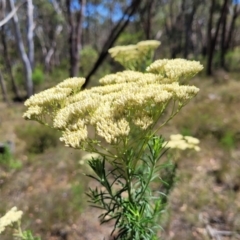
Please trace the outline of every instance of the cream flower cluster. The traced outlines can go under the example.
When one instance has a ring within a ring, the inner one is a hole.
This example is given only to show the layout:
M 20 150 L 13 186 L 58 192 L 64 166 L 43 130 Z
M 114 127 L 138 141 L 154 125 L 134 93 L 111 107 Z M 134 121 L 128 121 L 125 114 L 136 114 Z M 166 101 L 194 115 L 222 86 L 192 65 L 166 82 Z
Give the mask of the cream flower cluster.
M 145 40 L 147 41 L 143 41 L 139 42 L 135 45 L 117 46 L 109 49 L 109 52 L 112 58 L 127 68 L 134 69 L 135 71 L 142 62 L 143 64 L 144 59 L 147 55 L 150 59 L 152 56 L 153 51 L 159 47 L 160 46 L 160 42 L 156 40 Z
M 11 224 L 20 220 L 22 216 L 23 212 L 22 211 L 18 211 L 17 208 L 18 207 L 14 207 L 8 211 L 4 216 L 0 218 L 0 233 L 4 231 L 6 227 L 11 225 Z
M 170 135 L 170 140 L 167 142 L 165 146 L 169 148 L 176 149 L 184 150 L 189 149 L 194 149 L 196 151 L 200 151 L 200 147 L 197 145 L 201 142 L 198 139 L 191 136 L 184 136 L 180 134 Z
M 88 150 L 87 147 L 104 139 L 108 144 L 117 144 L 126 142 L 132 132 L 149 130 L 155 126 L 168 104 L 171 100 L 179 103 L 174 111 L 177 112 L 192 98 L 196 95 L 199 89 L 193 86 L 180 85 L 176 82 L 165 84 L 162 81 L 162 76 L 158 73 L 145 73 L 127 70 L 125 71 L 107 75 L 99 80 L 102 86 L 95 87 L 81 91 L 81 88 L 84 83 L 85 79 L 81 78 L 71 78 L 66 80 L 54 87 L 33 96 L 24 103 L 29 108 L 24 115 L 25 118 L 38 121 L 44 124 L 48 124 L 62 132 L 62 136 L 60 140 L 64 142 L 66 146 Z M 194 69 L 195 62 L 187 61 L 189 68 Z M 198 72 L 199 68 L 194 70 Z
M 28 108 L 28 110 L 24 113 L 23 117 L 26 119 L 36 120 L 42 122 L 47 121 L 47 118 L 53 119 L 57 110 L 65 106 L 67 102 L 67 98 L 71 95 L 72 95 L 80 91 L 81 88 L 85 81 L 85 79 L 83 78 L 79 78 L 75 77 L 73 78 L 69 78 L 52 88 L 46 90 L 32 96 L 27 100 L 26 100 L 25 104 Z
M 148 72 L 160 75 L 163 79 L 163 82 L 167 83 L 179 81 L 179 80 L 184 79 L 191 78 L 203 69 L 203 66 L 197 61 L 191 61 L 183 59 L 170 59 L 172 60 L 165 59 L 161 59 L 163 60 L 158 60 L 152 63 L 147 69 Z

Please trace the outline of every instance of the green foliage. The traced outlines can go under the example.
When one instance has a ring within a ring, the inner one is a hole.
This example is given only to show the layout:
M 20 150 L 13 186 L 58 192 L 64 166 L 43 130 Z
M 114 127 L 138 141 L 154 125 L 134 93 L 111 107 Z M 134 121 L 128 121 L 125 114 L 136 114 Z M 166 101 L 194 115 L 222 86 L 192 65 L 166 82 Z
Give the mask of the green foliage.
M 225 147 L 227 149 L 233 149 L 235 146 L 235 137 L 233 133 L 228 131 L 226 131 L 220 140 L 220 141 L 224 148 Z
M 96 180 L 106 190 L 90 189 L 88 195 L 91 199 L 91 203 L 96 207 L 101 209 L 105 212 L 100 216 L 101 224 L 111 220 L 115 220 L 115 226 L 113 232 L 117 232 L 116 239 L 132 240 L 149 239 L 153 240 L 158 238 L 157 233 L 160 228 L 158 224 L 160 218 L 164 212 L 166 201 L 167 203 L 167 195 L 172 187 L 174 181 L 174 177 L 170 177 L 164 183 L 160 176 L 166 169 L 165 174 L 170 172 L 169 176 L 175 176 L 175 168 L 170 168 L 170 165 L 162 160 L 163 152 L 163 141 L 162 137 L 152 136 L 148 142 L 147 147 L 141 157 L 140 156 L 141 162 L 134 168 L 136 154 L 132 148 L 127 150 L 122 161 L 127 167 L 125 173 L 123 170 L 123 166 L 116 162 L 114 168 L 110 171 L 106 171 L 105 162 L 106 159 L 94 159 L 88 162 L 91 168 L 92 168 L 96 175 L 87 175 Z M 150 184 L 157 181 L 160 185 L 162 182 L 165 187 L 165 191 L 161 192 L 157 190 L 153 191 Z
M 131 32 L 126 32 L 126 31 L 122 33 L 121 34 L 117 40 L 117 45 L 126 45 L 139 42 L 140 41 L 143 39 L 144 39 L 143 32 L 141 31 L 135 32 L 134 34 Z
M 43 71 L 41 67 L 36 67 L 33 72 L 32 77 L 33 82 L 35 85 L 39 85 L 43 83 L 44 81 L 44 75 Z
M 65 59 L 64 59 L 59 66 L 54 69 L 54 71 L 52 71 L 49 75 L 49 82 L 51 87 L 54 84 L 58 83 L 62 81 L 62 79 L 65 79 L 69 77 L 68 64 L 67 60 Z
M 216 51 L 213 57 L 213 65 L 215 68 L 219 68 L 220 66 L 221 56 L 221 52 L 220 51 Z
M 232 50 L 230 50 L 226 53 L 225 60 L 225 65 L 228 71 L 235 71 L 239 70 L 240 57 L 240 48 L 238 47 L 237 47 Z M 213 60 L 213 65 L 215 68 L 219 68 L 221 65 L 221 52 L 220 50 L 215 52 Z
M 34 236 L 30 230 L 26 230 L 28 231 L 24 231 L 22 234 L 21 238 L 19 239 L 24 240 L 41 240 L 41 238 L 39 237 L 34 237 Z
M 193 134 L 191 132 L 191 128 L 190 130 L 187 126 L 183 126 L 185 127 L 182 127 L 180 133 L 184 136 L 192 136 Z
M 16 82 L 19 86 L 24 85 L 24 71 L 23 67 L 20 62 L 18 62 L 14 65 L 13 65 L 12 69 L 14 78 L 15 78 Z
M 222 136 L 222 131 L 225 131 L 226 127 L 226 122 L 222 122 L 225 114 L 224 110 L 225 106 L 219 106 L 219 101 L 215 100 L 207 100 L 194 104 L 186 110 L 183 110 L 181 118 L 175 117 L 175 123 L 179 128 L 184 129 L 188 131 L 193 135 L 202 138 L 207 136 L 212 135 L 218 138 Z
M 22 165 L 21 161 L 14 159 L 12 159 L 9 163 L 8 165 L 10 169 L 19 169 L 23 166 Z
M 85 202 L 81 199 L 83 199 L 84 192 L 84 188 L 82 184 L 82 180 L 81 182 L 76 183 L 72 185 L 71 190 L 72 199 L 70 204 L 74 210 L 80 211 L 81 212 L 83 208 Z
M 9 146 L 8 148 L 5 144 L 4 148 L 4 152 L 2 153 L 0 153 L 0 164 L 3 165 L 8 165 L 10 162 L 12 158 L 12 155 L 10 151 Z
M 86 76 L 91 69 L 98 56 L 98 54 L 96 50 L 92 47 L 90 46 L 86 46 L 81 50 L 80 55 L 81 62 L 80 64 L 80 68 L 81 74 L 82 76 Z
M 226 61 L 225 59 L 227 67 L 230 71 L 234 71 L 239 70 L 240 58 L 240 47 L 237 47 L 232 50 L 229 50 L 226 55 Z
M 63 16 L 61 15 L 63 14 L 58 14 L 55 10 L 50 2 L 43 0 L 34 0 L 34 6 L 37 8 L 38 18 L 42 20 L 42 21 L 44 20 L 48 22 L 49 26 L 56 26 L 57 24 L 61 24 L 65 21 Z
M 12 155 L 8 146 L 5 146 L 4 151 L 4 153 L 0 153 L 0 166 L 3 166 L 10 169 L 18 169 L 22 167 L 22 163 L 19 161 L 14 159 Z
M 18 127 L 16 130 L 17 135 L 26 142 L 26 148 L 29 153 L 33 153 L 37 154 L 42 153 L 47 149 L 51 147 L 56 147 L 59 141 L 59 133 L 49 128 L 41 126 L 35 125 L 28 125 L 24 128 Z

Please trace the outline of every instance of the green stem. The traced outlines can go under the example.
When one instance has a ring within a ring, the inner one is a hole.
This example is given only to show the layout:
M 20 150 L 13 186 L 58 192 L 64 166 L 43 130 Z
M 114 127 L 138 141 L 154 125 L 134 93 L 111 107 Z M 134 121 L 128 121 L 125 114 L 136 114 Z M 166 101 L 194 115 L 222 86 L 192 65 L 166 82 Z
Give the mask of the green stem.
M 154 161 L 154 165 L 151 166 L 151 170 L 149 175 L 147 179 L 147 181 L 143 189 L 141 194 L 140 194 L 138 198 L 140 198 L 138 200 L 139 202 L 144 195 L 149 185 L 152 178 L 152 177 L 156 163 L 155 159 Z

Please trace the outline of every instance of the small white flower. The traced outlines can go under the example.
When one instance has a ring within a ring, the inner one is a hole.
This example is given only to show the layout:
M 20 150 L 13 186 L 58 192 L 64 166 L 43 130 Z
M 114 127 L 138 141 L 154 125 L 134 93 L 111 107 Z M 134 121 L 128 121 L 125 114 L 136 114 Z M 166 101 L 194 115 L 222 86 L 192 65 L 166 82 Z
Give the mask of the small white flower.
M 185 150 L 188 149 L 194 149 L 196 151 L 200 151 L 200 147 L 198 146 L 197 145 L 201 142 L 198 139 L 191 136 L 184 136 L 180 134 L 173 134 L 175 135 L 171 135 L 168 143 L 167 141 L 165 147 L 175 149 Z
M 20 220 L 22 216 L 23 212 L 21 211 L 17 211 L 17 207 L 13 207 L 12 209 L 7 212 L 4 216 L 0 218 L 0 233 L 4 231 L 7 226 L 11 225 L 11 224 Z

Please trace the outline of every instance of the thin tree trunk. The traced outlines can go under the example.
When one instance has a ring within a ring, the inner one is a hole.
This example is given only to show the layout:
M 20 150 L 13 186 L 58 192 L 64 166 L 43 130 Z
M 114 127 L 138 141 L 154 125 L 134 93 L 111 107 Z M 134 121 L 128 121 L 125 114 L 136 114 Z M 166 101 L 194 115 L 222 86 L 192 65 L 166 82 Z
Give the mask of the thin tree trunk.
M 11 82 L 12 90 L 15 96 L 14 99 L 19 100 L 21 100 L 21 97 L 16 83 L 13 75 L 11 62 L 10 59 L 8 49 L 6 38 L 4 30 L 4 25 L 1 29 L 1 37 L 3 48 L 3 53 L 6 65 L 6 68 L 9 74 L 10 74 L 10 78 Z
M 129 22 L 131 17 L 132 17 L 139 7 L 141 2 L 141 0 L 133 0 L 131 4 L 124 12 L 121 19 L 118 22 L 112 30 L 109 35 L 106 41 L 103 46 L 98 58 L 93 67 L 90 71 L 86 78 L 85 85 L 84 83 L 83 88 L 86 88 L 89 83 L 91 77 L 97 70 L 104 60 L 108 54 L 108 49 L 111 48 L 119 36 L 123 31 L 125 29 Z
M 25 82 L 27 94 L 27 97 L 30 97 L 33 93 L 33 89 L 32 74 L 32 70 L 30 62 L 25 51 L 25 50 L 21 34 L 20 29 L 18 18 L 16 14 L 15 14 L 13 18 L 13 22 L 15 33 L 16 38 L 16 42 L 18 47 L 21 58 L 25 69 Z M 15 9 L 14 2 L 13 0 L 9 0 L 10 10 L 12 11 Z
M 44 39 L 42 27 L 38 27 L 36 30 L 36 34 L 39 39 L 41 46 L 44 60 L 45 68 L 46 71 L 51 71 L 51 67 L 56 63 L 55 59 L 53 59 L 54 54 L 56 55 L 57 40 L 57 36 L 61 33 L 63 29 L 63 25 L 62 24 L 58 24 L 55 29 L 53 36 L 53 37 L 50 41 L 50 46 L 48 50 L 47 49 Z M 57 0 L 51 0 L 51 2 L 53 6 L 54 9 L 58 15 L 63 15 L 62 12 L 62 11 Z M 53 62 L 55 63 L 52 63 Z
M 10 75 L 11 84 L 12 88 L 12 90 L 15 96 L 14 98 L 20 100 L 21 98 L 18 90 L 17 85 L 13 76 L 11 63 L 8 51 L 7 43 L 6 38 L 5 27 L 4 25 L 0 28 L 1 36 L 1 40 L 3 47 L 3 54 L 6 66 L 6 69 Z M 5 0 L 0 3 L 1 12 L 0 10 L 0 19 L 4 19 L 5 15 L 6 4 Z
M 51 71 L 51 68 L 53 64 L 51 64 L 51 60 L 54 55 L 54 54 L 56 50 L 57 42 L 57 36 L 62 32 L 63 28 L 62 24 L 58 24 L 54 32 L 53 38 L 50 42 L 50 47 L 48 51 L 46 49 L 45 59 L 44 57 L 45 68 L 48 72 Z M 62 15 L 62 11 L 60 7 L 59 6 L 58 2 L 56 0 L 52 0 L 51 2 L 54 8 L 58 15 Z
M 140 18 L 142 18 L 142 24 L 146 39 L 151 39 L 152 20 L 153 16 L 152 9 L 153 11 L 153 6 L 155 1 L 153 0 L 149 1 L 147 0 L 145 5 L 144 5 L 140 11 Z M 143 12 L 146 12 L 146 16 L 144 16 Z
M 233 17 L 232 17 L 230 26 L 228 36 L 226 42 L 226 49 L 227 51 L 230 47 L 232 41 L 232 37 L 235 29 L 235 26 L 237 18 L 238 17 L 240 12 L 239 5 L 240 4 L 235 4 L 233 13 Z
M 212 61 L 213 47 L 212 34 L 213 16 L 215 5 L 215 0 L 212 0 L 211 3 L 210 11 L 209 12 L 209 16 L 207 32 L 207 57 L 208 55 L 207 62 L 206 71 L 207 75 L 211 75 L 212 73 Z
M 39 40 L 39 43 L 41 47 L 42 53 L 42 57 L 43 61 L 44 61 L 47 54 L 47 49 L 44 39 L 42 26 L 38 26 L 37 28 L 36 26 L 35 33 Z
M 45 62 L 45 67 L 47 71 L 50 71 L 51 66 L 50 62 L 55 51 L 57 45 L 56 38 L 61 32 L 63 28 L 63 26 L 62 25 L 58 25 L 56 28 L 54 35 L 54 36 L 51 42 L 51 46 L 47 53 L 45 57 L 44 64 Z
M 189 49 L 192 45 L 191 37 L 192 35 L 192 26 L 194 18 L 195 12 L 196 14 L 197 6 L 193 1 L 192 6 L 193 4 L 192 9 L 189 13 L 188 9 L 186 9 L 185 1 L 183 1 L 184 14 L 185 28 L 185 40 L 184 51 L 184 55 L 183 53 L 184 58 L 187 58 L 189 53 Z
M 3 101 L 8 102 L 7 91 L 6 86 L 4 81 L 3 76 L 0 70 L 0 84 L 3 97 Z
M 69 60 L 70 66 L 69 73 L 70 77 L 72 77 L 74 76 L 73 67 L 74 63 L 75 65 L 74 52 L 74 42 L 75 34 L 76 34 L 74 30 L 75 29 L 73 15 L 71 9 L 71 0 L 66 0 L 67 14 L 68 18 L 69 30 L 69 40 L 68 38 L 69 46 L 69 55 L 70 59 Z
M 207 36 L 208 42 L 207 53 L 208 55 L 206 71 L 207 75 L 211 75 L 212 73 L 212 64 L 214 53 L 215 48 L 218 35 L 221 23 L 222 23 L 223 18 L 225 9 L 226 9 L 228 4 L 228 0 L 224 0 L 224 2 L 222 6 L 219 18 L 217 23 L 215 32 L 213 36 L 212 35 L 211 30 L 212 32 L 212 23 L 213 15 L 215 4 L 215 0 L 212 0 L 212 4 L 211 5 L 209 18 L 208 27 L 208 38 Z
M 184 29 L 183 30 L 184 24 L 184 17 L 182 12 L 183 10 L 183 3 L 181 6 L 180 13 L 176 14 L 173 9 L 173 2 L 175 1 L 171 0 L 169 4 L 169 18 L 165 20 L 165 31 L 168 39 L 168 43 L 170 46 L 170 50 L 171 58 L 176 58 L 178 54 L 182 52 L 183 46 L 182 48 L 184 35 L 183 33 Z M 176 40 L 177 38 L 177 42 Z
M 33 72 L 34 66 L 34 49 L 33 32 L 34 28 L 33 15 L 33 10 L 34 8 L 32 0 L 27 0 L 27 36 L 28 54 L 28 58 L 31 65 L 32 70 Z
M 222 24 L 221 41 L 221 47 L 220 60 L 220 64 L 221 68 L 225 69 L 226 70 L 225 60 L 226 50 L 226 33 L 227 17 L 227 8 L 226 8 L 223 15 Z
M 84 14 L 84 9 L 86 4 L 86 0 L 79 0 L 80 8 L 81 8 L 77 14 L 77 19 L 75 23 L 73 13 L 71 7 L 71 0 L 66 0 L 67 13 L 68 17 L 69 29 L 70 27 L 69 34 L 69 45 L 70 65 L 70 77 L 73 77 L 78 75 L 79 70 L 80 54 L 79 54 L 81 49 L 82 29 L 82 25 Z

